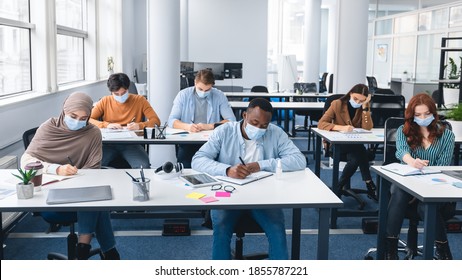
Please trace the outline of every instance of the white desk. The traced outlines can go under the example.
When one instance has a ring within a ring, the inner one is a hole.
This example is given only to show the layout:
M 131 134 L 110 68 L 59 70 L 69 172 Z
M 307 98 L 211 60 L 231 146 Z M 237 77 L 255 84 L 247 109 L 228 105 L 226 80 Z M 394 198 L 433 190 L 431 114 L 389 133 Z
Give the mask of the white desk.
M 384 255 L 384 243 L 386 236 L 386 229 L 387 211 L 390 185 L 393 184 L 415 197 L 419 200 L 424 203 L 425 207 L 424 228 L 424 259 L 433 259 L 433 245 L 435 238 L 435 226 L 437 211 L 437 203 L 456 201 L 462 201 L 462 189 L 454 187 L 448 184 L 442 184 L 437 186 L 424 183 L 426 182 L 413 176 L 402 176 L 385 170 L 378 166 L 371 166 L 372 170 L 378 174 L 382 179 L 379 197 L 379 221 L 377 241 L 377 259 L 383 259 Z M 433 167 L 442 170 L 462 170 L 462 166 L 452 167 L 439 167 Z M 388 181 L 388 184 L 383 181 Z M 435 174 L 431 176 L 437 176 Z
M 290 98 L 324 98 L 331 96 L 334 93 L 305 93 L 301 94 L 285 92 L 273 92 L 269 93 L 255 92 L 224 92 L 225 96 L 230 97 L 248 98 L 253 97 L 259 97 L 280 98 L 285 98 L 283 99 L 287 101 Z
M 34 199 L 24 200 L 18 200 L 14 194 L 0 201 L 0 212 L 15 211 L 62 211 L 127 210 L 131 211 L 144 210 L 193 210 L 216 209 L 243 209 L 266 208 L 294 208 L 292 236 L 292 259 L 298 259 L 300 254 L 300 244 L 301 208 L 319 208 L 319 226 L 317 259 L 328 259 L 329 227 L 329 209 L 343 206 L 342 201 L 335 196 L 325 184 L 308 169 L 301 171 L 283 173 L 283 180 L 278 180 L 273 176 L 242 186 L 236 186 L 236 190 L 230 198 L 220 198 L 220 202 L 206 203 L 196 199 L 187 198 L 186 195 L 192 192 L 200 192 L 209 196 L 214 194 L 208 187 L 192 190 L 187 188 L 179 179 L 167 180 L 161 180 L 154 174 L 154 170 L 145 170 L 146 177 L 151 179 L 150 201 L 140 202 L 132 200 L 132 186 L 131 179 L 125 174 L 125 170 L 109 169 L 99 170 L 81 170 L 82 176 L 52 184 L 43 187 L 41 192 L 35 194 Z M 111 184 L 113 195 L 113 200 L 93 202 L 53 205 L 46 205 L 46 200 L 49 188 L 63 188 L 80 186 L 103 185 Z M 0 170 L 0 178 L 7 178 L 13 170 Z M 139 170 L 128 170 L 131 174 L 136 175 Z M 3 258 L 3 248 L 1 248 L 1 258 Z M 184 172 L 194 172 L 189 169 Z
M 103 133 L 103 143 L 112 144 L 202 144 L 206 142 L 213 131 L 203 131 L 194 133 L 178 134 L 171 134 L 182 130 L 172 129 L 168 127 L 164 133 L 167 139 L 144 139 L 143 136 L 137 136 L 133 131 L 131 137 L 125 138 L 111 138 L 109 137 L 105 138 Z M 112 133 L 116 134 L 119 132 L 114 132 Z

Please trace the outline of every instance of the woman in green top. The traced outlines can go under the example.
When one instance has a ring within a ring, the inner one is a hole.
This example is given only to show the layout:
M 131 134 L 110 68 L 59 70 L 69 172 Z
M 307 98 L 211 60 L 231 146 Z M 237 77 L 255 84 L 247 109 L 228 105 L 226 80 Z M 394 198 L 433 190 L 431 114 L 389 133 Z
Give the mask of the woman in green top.
M 411 99 L 405 112 L 405 121 L 404 125 L 398 128 L 396 136 L 396 157 L 401 163 L 409 165 L 416 168 L 421 169 L 425 166 L 447 166 L 451 164 L 454 147 L 454 141 L 455 137 L 452 131 L 439 121 L 435 104 L 432 98 L 424 92 L 415 96 Z M 387 235 L 386 244 L 386 259 L 398 259 L 397 250 L 398 237 L 400 233 L 406 210 L 411 203 L 418 203 L 414 197 L 396 186 L 391 186 L 391 196 L 388 207 L 388 215 L 386 231 Z M 446 205 L 443 203 L 437 207 L 439 208 L 436 224 L 436 257 L 439 259 L 452 259 L 452 255 L 449 248 L 445 225 L 445 220 L 449 219 L 454 213 L 448 213 Z M 424 209 L 418 208 L 420 213 Z M 415 254 L 415 252 L 410 252 L 410 254 Z

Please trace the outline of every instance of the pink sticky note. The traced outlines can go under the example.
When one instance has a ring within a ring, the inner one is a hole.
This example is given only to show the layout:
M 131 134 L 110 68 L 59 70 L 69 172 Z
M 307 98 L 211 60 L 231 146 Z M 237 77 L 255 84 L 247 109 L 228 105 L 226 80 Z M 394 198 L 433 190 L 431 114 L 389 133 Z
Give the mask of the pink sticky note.
M 213 197 L 204 197 L 199 199 L 205 203 L 208 203 L 217 201 L 219 200 Z
M 215 194 L 216 197 L 230 197 L 231 195 L 231 193 L 224 191 L 217 191 Z

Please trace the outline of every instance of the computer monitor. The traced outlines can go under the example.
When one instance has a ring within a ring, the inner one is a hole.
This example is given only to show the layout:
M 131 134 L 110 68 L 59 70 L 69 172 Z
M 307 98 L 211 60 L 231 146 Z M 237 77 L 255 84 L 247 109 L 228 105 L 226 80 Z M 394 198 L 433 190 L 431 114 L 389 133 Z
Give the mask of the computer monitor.
M 224 79 L 241 79 L 242 77 L 242 70 L 243 64 L 241 63 L 224 63 Z

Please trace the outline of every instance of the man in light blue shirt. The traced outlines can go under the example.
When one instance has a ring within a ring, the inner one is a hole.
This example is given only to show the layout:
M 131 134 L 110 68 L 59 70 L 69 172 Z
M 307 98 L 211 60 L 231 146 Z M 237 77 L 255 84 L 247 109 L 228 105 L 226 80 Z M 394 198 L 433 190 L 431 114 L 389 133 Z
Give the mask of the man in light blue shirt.
M 219 90 L 212 87 L 215 83 L 214 76 L 211 70 L 205 69 L 200 71 L 196 74 L 195 81 L 195 86 L 184 89 L 179 92 L 174 101 L 173 106 L 168 121 L 168 126 L 174 128 L 183 129 L 193 133 L 205 130 L 212 130 L 221 124 L 230 121 L 235 121 L 236 119 L 225 95 Z M 190 168 L 192 157 L 201 145 L 192 145 L 178 145 L 177 156 L 177 161 L 183 163 L 185 168 Z
M 244 178 L 253 173 L 261 170 L 275 172 L 278 158 L 281 162 L 283 171 L 289 171 L 302 170 L 306 168 L 306 160 L 304 156 L 288 137 L 282 129 L 270 123 L 273 109 L 269 101 L 262 98 L 255 98 L 250 102 L 241 122 L 231 122 L 223 125 L 213 132 L 209 139 L 194 156 L 192 162 L 192 168 L 215 176 L 220 175 L 236 178 Z M 269 241 L 269 259 L 288 259 L 288 252 L 286 238 L 284 217 L 282 209 L 254 209 L 249 212 L 265 232 Z M 211 215 L 214 233 L 212 259 L 231 259 L 230 243 L 235 225 L 242 214 L 242 210 L 211 210 Z

